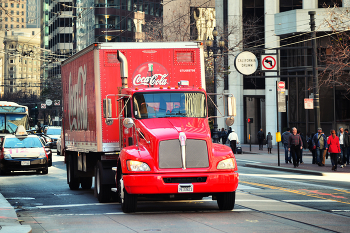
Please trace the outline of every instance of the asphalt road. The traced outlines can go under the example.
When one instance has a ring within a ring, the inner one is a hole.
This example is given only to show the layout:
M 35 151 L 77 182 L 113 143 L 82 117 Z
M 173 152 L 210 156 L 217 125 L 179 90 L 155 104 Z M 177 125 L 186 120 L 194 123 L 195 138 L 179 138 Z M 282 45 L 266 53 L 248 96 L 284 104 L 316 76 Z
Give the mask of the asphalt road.
M 196 201 L 155 201 L 139 200 L 138 211 L 132 214 L 124 214 L 121 209 L 119 203 L 112 203 L 100 204 L 94 196 L 93 190 L 85 190 L 71 191 L 66 183 L 66 172 L 63 157 L 53 154 L 53 164 L 47 176 L 28 172 L 18 172 L 5 177 L 0 177 L 0 191 L 15 208 L 22 224 L 30 224 L 34 232 L 178 232 L 349 232 L 350 222 L 350 181 L 346 181 L 336 175 L 331 177 L 300 175 L 290 173 L 243 167 L 246 161 L 238 159 L 240 178 L 240 184 L 237 192 L 235 209 L 231 211 L 219 211 L 216 202 L 208 198 Z

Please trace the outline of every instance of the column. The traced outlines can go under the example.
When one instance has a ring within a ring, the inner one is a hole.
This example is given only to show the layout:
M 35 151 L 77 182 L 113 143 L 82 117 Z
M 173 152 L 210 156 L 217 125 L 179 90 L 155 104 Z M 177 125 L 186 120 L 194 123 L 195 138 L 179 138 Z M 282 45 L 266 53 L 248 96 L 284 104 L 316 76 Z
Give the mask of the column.
M 218 33 L 217 41 L 218 40 L 219 41 L 224 35 L 224 13 L 225 15 L 224 6 L 224 0 L 218 0 L 220 1 L 215 1 L 216 21 L 216 26 Z M 217 93 L 220 94 L 224 93 L 224 77 L 223 73 L 219 73 L 219 64 L 223 64 L 223 60 L 220 56 L 216 59 L 217 65 L 218 63 L 217 78 Z M 226 115 L 225 112 L 226 109 L 223 96 L 217 96 L 217 105 L 218 107 L 217 116 Z M 228 128 L 225 124 L 225 119 L 227 118 L 217 118 L 218 130 L 219 132 L 223 128 Z
M 317 9 L 318 7 L 318 0 L 303 0 L 302 3 L 302 8 L 305 9 Z M 348 0 L 343 0 L 343 2 L 346 1 L 350 1 Z M 343 4 L 344 6 L 344 3 Z
M 236 33 L 228 35 L 229 48 L 235 48 L 230 53 L 228 60 L 228 64 L 230 68 L 230 73 L 228 77 L 229 81 L 229 88 L 228 93 L 233 94 L 236 99 L 236 105 L 237 115 L 234 124 L 231 126 L 235 131 L 238 135 L 240 141 L 244 143 L 244 109 L 243 102 L 244 98 L 243 93 L 243 77 L 235 68 L 234 64 L 234 60 L 236 55 L 243 50 L 241 41 L 243 38 L 243 21 L 242 17 L 243 5 L 242 0 L 228 0 L 228 25 L 229 31 L 233 31 Z
M 270 78 L 267 76 L 277 76 L 277 72 L 266 72 L 265 75 L 268 78 L 265 78 L 265 123 L 266 121 L 265 136 L 269 131 L 274 136 L 273 145 L 276 145 L 275 136 L 276 131 L 277 133 L 277 119 L 276 96 L 276 81 L 280 79 L 276 78 Z M 265 0 L 264 6 L 265 12 L 265 48 L 274 48 L 279 47 L 280 43 L 279 40 L 279 36 L 275 36 L 275 31 L 274 22 L 274 18 L 275 14 L 279 12 L 279 0 L 271 0 L 267 1 Z M 266 50 L 265 53 L 277 53 L 277 50 L 270 49 L 272 50 Z

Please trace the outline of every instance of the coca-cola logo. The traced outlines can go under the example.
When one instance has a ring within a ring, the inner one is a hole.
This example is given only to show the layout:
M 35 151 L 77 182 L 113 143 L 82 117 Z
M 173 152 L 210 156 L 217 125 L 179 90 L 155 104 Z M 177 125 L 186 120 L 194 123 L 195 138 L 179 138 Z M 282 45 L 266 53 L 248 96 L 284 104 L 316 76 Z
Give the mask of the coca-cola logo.
M 133 76 L 133 85 L 136 86 L 142 85 L 151 86 L 157 86 L 169 84 L 169 73 L 165 67 L 158 63 L 154 62 L 148 62 L 141 64 L 134 72 L 132 78 Z

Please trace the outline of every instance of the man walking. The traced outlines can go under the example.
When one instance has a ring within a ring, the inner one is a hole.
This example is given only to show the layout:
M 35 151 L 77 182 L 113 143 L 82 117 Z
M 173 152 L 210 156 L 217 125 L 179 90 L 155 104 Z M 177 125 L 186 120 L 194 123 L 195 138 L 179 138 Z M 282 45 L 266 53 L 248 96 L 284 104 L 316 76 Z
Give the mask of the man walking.
M 327 137 L 324 134 L 322 130 L 322 128 L 318 128 L 318 130 L 316 134 L 314 136 L 312 140 L 313 149 L 314 148 L 316 148 L 317 164 L 320 166 L 325 166 L 325 164 L 324 151 L 328 149 L 327 141 Z
M 238 136 L 237 134 L 236 134 L 234 129 L 231 130 L 233 131 L 229 134 L 228 139 L 230 142 L 230 146 L 234 154 L 236 154 L 236 144 L 241 142 L 239 141 Z
M 344 150 L 344 154 L 346 158 L 343 160 L 344 164 L 349 165 L 349 161 L 350 149 L 350 136 L 348 130 L 349 129 L 345 129 L 344 146 L 345 146 Z
M 288 129 L 282 134 L 282 142 L 284 146 L 285 152 L 285 163 L 287 164 L 288 162 L 292 163 L 291 160 L 290 151 L 289 153 L 288 151 L 288 141 L 291 134 L 290 132 L 290 128 L 286 128 Z M 289 155 L 288 157 L 288 152 L 289 154 Z
M 289 138 L 288 143 L 288 147 L 290 152 L 291 150 L 291 155 L 293 158 L 293 162 L 294 168 L 298 167 L 299 165 L 300 155 L 300 151 L 303 147 L 303 143 L 301 139 L 300 135 L 297 134 L 297 130 L 294 126 L 292 129 L 292 133 Z
M 344 144 L 344 131 L 343 127 L 339 127 L 339 133 L 338 133 L 340 148 L 341 150 L 339 164 L 340 164 L 340 168 L 343 168 L 343 166 L 346 166 L 346 163 L 344 163 L 344 147 L 345 149 Z
M 258 140 L 259 144 L 259 150 L 263 150 L 263 144 L 265 137 L 264 133 L 262 129 L 263 128 L 261 128 L 257 135 Z

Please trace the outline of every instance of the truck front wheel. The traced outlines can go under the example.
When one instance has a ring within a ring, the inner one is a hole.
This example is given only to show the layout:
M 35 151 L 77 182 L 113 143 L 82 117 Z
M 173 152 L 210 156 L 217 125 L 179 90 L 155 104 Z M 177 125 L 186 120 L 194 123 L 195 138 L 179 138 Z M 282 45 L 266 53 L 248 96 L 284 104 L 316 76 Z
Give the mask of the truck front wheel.
M 123 180 L 123 176 L 121 173 L 120 175 L 117 189 L 120 199 L 121 207 L 124 213 L 131 213 L 136 211 L 137 207 L 137 195 L 135 195 L 127 193 L 126 189 L 125 189 Z
M 98 199 L 100 203 L 105 203 L 110 201 L 111 197 L 111 192 L 110 185 L 103 184 L 103 174 L 102 176 L 103 168 L 101 162 L 98 162 L 96 166 L 95 173 L 95 189 L 97 196 Z
M 220 210 L 232 210 L 234 208 L 235 200 L 235 192 L 227 192 L 225 193 L 218 193 L 217 196 L 217 203 Z

